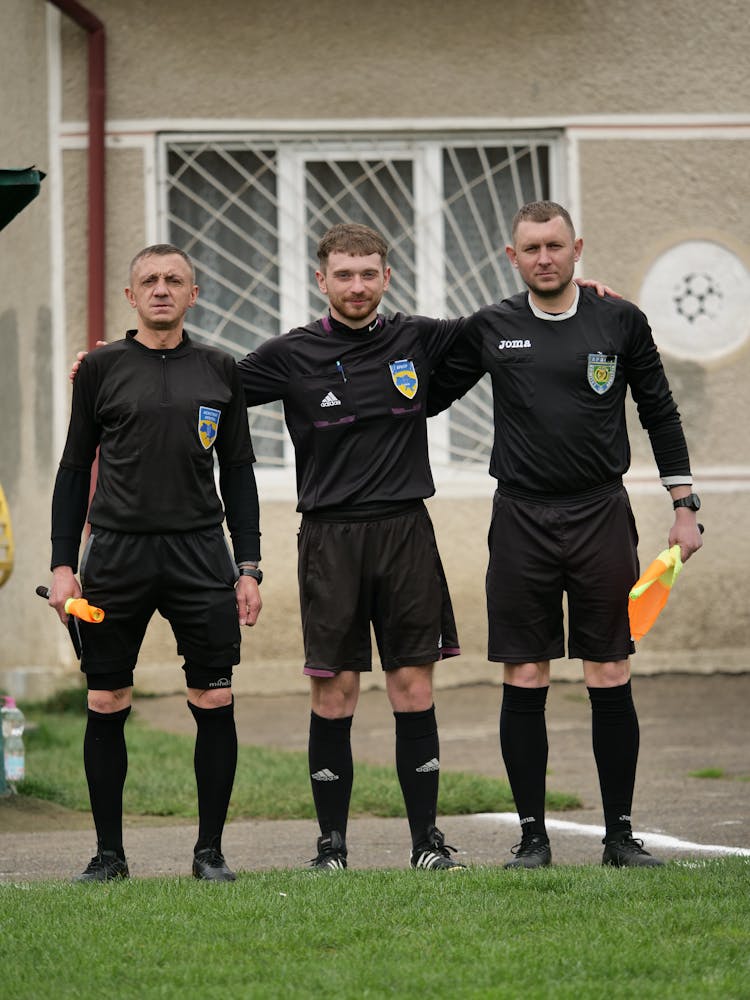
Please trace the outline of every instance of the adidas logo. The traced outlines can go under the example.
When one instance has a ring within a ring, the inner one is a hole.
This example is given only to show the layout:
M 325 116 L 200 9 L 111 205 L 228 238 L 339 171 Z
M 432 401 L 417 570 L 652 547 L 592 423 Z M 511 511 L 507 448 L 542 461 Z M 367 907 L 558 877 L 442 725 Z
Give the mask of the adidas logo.
M 341 402 L 335 395 L 331 390 L 323 399 L 320 404 L 321 407 L 328 407 L 341 405 Z
M 424 773 L 437 771 L 441 768 L 439 762 L 437 758 L 432 758 L 431 760 L 420 766 L 415 769 L 419 773 Z
M 326 768 L 311 774 L 311 778 L 316 781 L 334 781 L 339 780 L 339 776 L 333 773 L 333 772 Z

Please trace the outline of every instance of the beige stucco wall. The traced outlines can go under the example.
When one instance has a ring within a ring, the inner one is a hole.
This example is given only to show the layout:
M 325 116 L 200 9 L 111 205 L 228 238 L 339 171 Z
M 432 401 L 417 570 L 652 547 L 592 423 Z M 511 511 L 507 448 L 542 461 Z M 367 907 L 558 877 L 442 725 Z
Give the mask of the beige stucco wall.
M 583 1 L 571 4 L 521 0 L 409 0 L 382 0 L 374 10 L 339 0 L 287 0 L 275 7 L 244 0 L 223 0 L 212 5 L 166 0 L 156 7 L 148 0 L 89 0 L 88 7 L 106 23 L 109 40 L 109 116 L 115 119 L 168 115 L 175 117 L 314 118 L 503 115 L 507 116 L 675 112 L 706 112 L 747 110 L 746 7 L 742 0 L 649 2 L 645 0 Z M 80 76 L 66 71 L 64 117 L 81 118 L 85 92 Z M 75 29 L 66 27 L 66 46 L 81 48 Z
M 15 567 L 9 580 L 0 590 L 0 668 L 18 664 L 57 665 L 60 651 L 56 635 L 46 631 L 47 609 L 33 593 L 35 583 L 46 580 L 49 561 L 49 482 L 57 459 L 52 450 L 51 417 L 52 349 L 50 279 L 50 177 L 43 182 L 40 194 L 0 232 L 0 421 L 4 430 L 0 458 L 0 479 L 9 504 L 15 545 Z M 0 77 L 3 111 L 0 132 L 0 166 L 7 168 L 35 167 L 48 171 L 46 62 L 44 56 L 45 5 L 15 0 L 6 0 L 3 6 Z M 0 673 L 0 692 L 5 687 Z
M 691 141 L 606 140 L 581 144 L 582 231 L 585 235 L 584 252 L 587 273 L 601 276 L 635 302 L 647 270 L 663 251 L 686 240 L 714 240 L 736 253 L 750 271 L 750 245 L 747 234 L 750 176 L 747 169 L 748 143 L 706 139 Z M 663 355 L 684 422 L 694 467 L 747 462 L 750 457 L 747 434 L 750 423 L 750 344 L 728 357 L 704 365 Z M 652 461 L 645 434 L 632 435 L 634 466 Z M 654 326 L 654 337 L 659 344 L 659 328 Z
M 86 5 L 103 20 L 107 34 L 107 116 L 109 123 L 173 119 L 271 120 L 517 117 L 567 120 L 579 116 L 737 114 L 750 110 L 750 87 L 744 42 L 745 5 L 739 0 L 709 5 L 696 0 L 655 5 L 641 0 L 564 5 L 542 2 L 382 3 L 374 16 L 342 2 L 292 0 L 274 9 L 240 0 L 222 0 L 211 7 L 190 2 L 92 0 Z M 31 591 L 47 570 L 49 505 L 58 456 L 51 453 L 50 391 L 53 382 L 67 398 L 67 368 L 50 370 L 51 293 L 50 179 L 39 199 L 0 236 L 0 384 L 6 443 L 0 455 L 0 478 L 12 504 L 18 555 L 16 572 L 0 595 L 0 682 L 29 694 L 77 676 L 63 631 Z M 568 177 L 571 192 L 579 190 L 585 269 L 635 300 L 645 273 L 661 251 L 686 238 L 714 239 L 737 251 L 750 269 L 746 207 L 750 198 L 746 140 L 681 138 L 578 140 L 579 177 Z M 703 490 L 706 548 L 680 579 L 680 594 L 635 660 L 636 669 L 745 669 L 748 637 L 747 532 L 750 492 Z M 261 481 L 265 608 L 259 625 L 246 634 L 236 689 L 277 691 L 303 687 L 295 560 L 298 518 L 292 501 L 264 497 Z M 436 497 L 430 505 L 454 600 L 465 655 L 438 668 L 438 684 L 498 677 L 497 667 L 487 664 L 483 580 L 492 483 L 488 478 L 472 498 Z M 46 4 L 41 0 L 5 0 L 8 15 L 0 45 L 0 81 L 8 112 L 0 136 L 3 165 L 47 164 Z M 684 420 L 694 467 L 747 464 L 749 350 L 707 367 L 664 356 Z M 119 335 L 131 319 L 122 293 L 128 259 L 147 241 L 145 156 L 111 132 L 107 154 L 106 327 L 109 336 Z M 64 356 L 70 359 L 86 340 L 86 150 L 66 148 L 60 153 L 64 252 Z M 69 131 L 86 119 L 86 35 L 62 16 L 62 118 Z M 145 689 L 181 689 L 182 679 L 168 626 L 155 620 L 144 647 L 138 678 Z M 664 546 L 671 516 L 664 494 L 633 493 L 645 561 Z M 646 435 L 632 422 L 634 467 L 654 469 Z M 560 663 L 555 670 L 573 676 L 578 666 Z
M 635 301 L 648 268 L 668 248 L 687 240 L 714 240 L 736 253 L 750 271 L 750 245 L 746 242 L 750 185 L 747 169 L 747 143 L 707 138 L 693 141 L 594 141 L 581 144 L 582 229 L 585 235 L 584 255 L 587 273 L 604 276 L 615 287 Z M 750 492 L 732 490 L 717 482 L 701 482 L 701 470 L 749 464 L 750 396 L 746 389 L 750 375 L 750 343 L 743 348 L 719 360 L 701 364 L 664 353 L 664 363 L 682 415 L 697 486 L 705 503 L 699 519 L 706 525 L 705 548 L 679 580 L 679 599 L 671 602 L 659 629 L 648 635 L 636 660 L 636 668 L 652 661 L 677 666 L 670 649 L 685 650 L 684 666 L 699 669 L 749 669 L 750 591 L 745 572 L 750 554 L 750 538 L 744 527 L 750 516 Z M 662 496 L 637 496 L 632 500 L 640 521 L 642 561 L 662 549 L 670 518 Z M 655 468 L 648 443 L 632 406 L 629 413 L 634 468 Z M 659 344 L 659 327 L 654 325 L 654 336 Z

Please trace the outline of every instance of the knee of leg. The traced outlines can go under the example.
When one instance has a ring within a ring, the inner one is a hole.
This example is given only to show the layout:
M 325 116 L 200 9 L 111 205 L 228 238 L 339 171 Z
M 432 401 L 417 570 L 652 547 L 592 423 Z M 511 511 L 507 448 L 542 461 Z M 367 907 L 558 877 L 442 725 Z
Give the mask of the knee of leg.
M 100 714 L 111 714 L 130 707 L 132 700 L 132 688 L 121 688 L 110 691 L 106 690 L 89 690 L 87 700 L 88 708 Z
M 432 707 L 433 701 L 432 665 L 405 667 L 386 672 L 386 684 L 388 696 L 394 711 L 426 711 Z
M 330 678 L 311 677 L 311 707 L 317 715 L 327 718 L 341 718 L 353 715 L 357 704 L 359 692 L 359 674 L 352 671 L 343 671 Z
M 232 689 L 229 686 L 215 689 L 208 689 L 188 688 L 188 701 L 192 704 L 199 708 L 208 709 L 224 707 L 230 705 L 233 699 Z
M 223 707 L 232 704 L 232 665 L 206 666 L 186 658 L 184 666 L 185 677 L 189 701 L 195 706 L 206 709 Z

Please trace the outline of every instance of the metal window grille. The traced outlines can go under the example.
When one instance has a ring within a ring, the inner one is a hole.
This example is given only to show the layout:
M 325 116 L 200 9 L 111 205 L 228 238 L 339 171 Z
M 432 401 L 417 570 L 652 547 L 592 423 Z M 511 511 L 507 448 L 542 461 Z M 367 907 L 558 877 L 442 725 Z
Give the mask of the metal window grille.
M 462 315 L 517 291 L 521 286 L 504 253 L 514 212 L 525 201 L 551 197 L 556 136 L 512 136 L 306 137 L 162 136 L 165 197 L 166 238 L 185 249 L 195 261 L 201 293 L 188 325 L 191 334 L 241 357 L 264 340 L 321 315 L 327 307 L 314 279 L 317 240 L 329 226 L 342 221 L 360 221 L 380 231 L 388 241 L 392 278 L 384 306 L 386 310 L 445 316 Z M 493 435 L 492 399 L 487 379 L 482 381 L 444 416 L 431 422 L 432 461 L 486 466 Z M 259 465 L 282 466 L 293 462 L 280 405 L 272 404 L 250 409 L 250 424 Z

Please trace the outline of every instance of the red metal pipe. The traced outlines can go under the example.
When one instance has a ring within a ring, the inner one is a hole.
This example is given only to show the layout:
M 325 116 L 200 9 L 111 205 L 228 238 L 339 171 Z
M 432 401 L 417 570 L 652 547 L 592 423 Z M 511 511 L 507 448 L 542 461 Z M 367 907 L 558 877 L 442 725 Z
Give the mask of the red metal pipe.
M 87 338 L 89 351 L 94 349 L 96 341 L 105 338 L 105 120 L 106 94 L 105 61 L 105 32 L 103 23 L 76 0 L 48 0 L 88 33 L 88 283 Z

